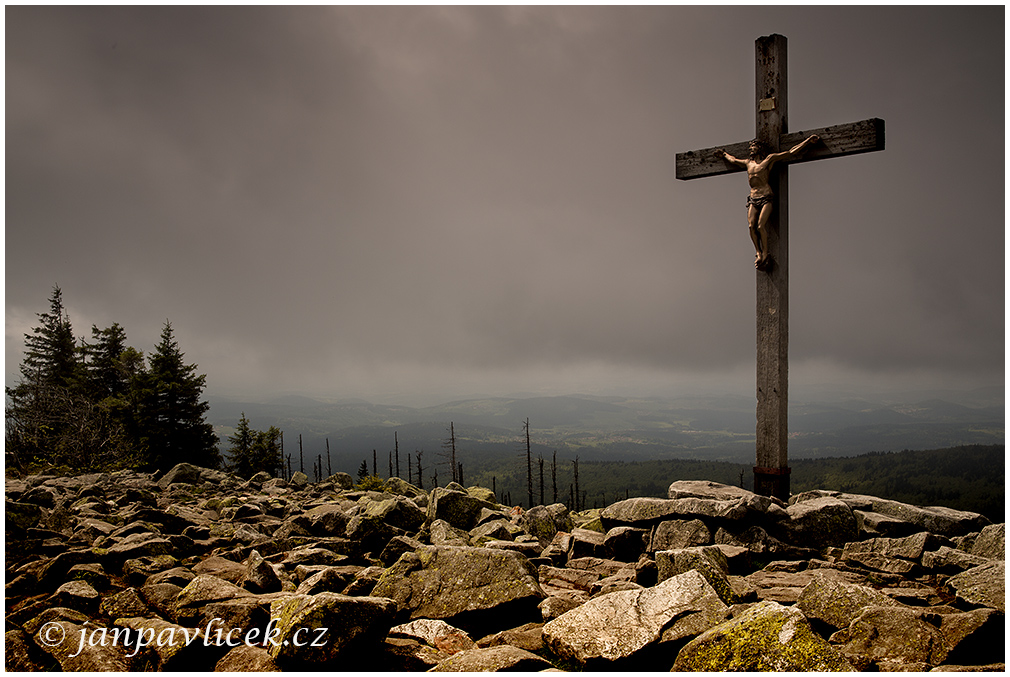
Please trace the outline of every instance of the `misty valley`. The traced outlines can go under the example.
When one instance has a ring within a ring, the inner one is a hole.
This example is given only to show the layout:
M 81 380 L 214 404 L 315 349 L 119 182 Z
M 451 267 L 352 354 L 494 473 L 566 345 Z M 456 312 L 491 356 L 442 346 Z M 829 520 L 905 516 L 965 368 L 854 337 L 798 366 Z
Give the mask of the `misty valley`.
M 493 488 L 503 502 L 525 506 L 529 491 L 523 423 L 529 418 L 533 502 L 566 502 L 590 508 L 624 497 L 661 496 L 672 479 L 704 479 L 751 488 L 754 447 L 753 399 L 741 396 L 662 398 L 575 396 L 465 399 L 430 407 L 410 407 L 351 400 L 329 402 L 302 396 L 286 396 L 263 402 L 245 402 L 212 396 L 207 418 L 224 444 L 243 413 L 254 429 L 282 429 L 284 459 L 290 471 L 326 476 L 337 471 L 359 476 L 363 467 L 382 478 L 395 474 L 428 487 L 448 484 L 453 475 L 447 447 L 452 422 L 457 461 L 467 483 Z M 880 402 L 858 399 L 793 404 L 790 413 L 790 449 L 793 491 L 820 488 L 893 496 L 897 500 L 1003 514 L 1004 418 L 1001 389 L 944 394 L 946 399 Z M 424 476 L 415 476 L 419 454 Z

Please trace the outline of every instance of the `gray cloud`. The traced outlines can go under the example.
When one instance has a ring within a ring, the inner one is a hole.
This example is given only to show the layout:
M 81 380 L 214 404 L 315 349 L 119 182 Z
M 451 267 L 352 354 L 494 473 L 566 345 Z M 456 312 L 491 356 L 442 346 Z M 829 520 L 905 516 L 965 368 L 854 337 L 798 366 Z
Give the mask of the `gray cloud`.
M 153 348 L 164 319 L 171 319 L 186 355 L 206 372 L 211 392 L 302 390 L 342 396 L 388 392 L 557 388 L 739 382 L 752 375 L 754 282 L 740 176 L 677 182 L 672 175 L 675 152 L 747 139 L 753 134 L 753 40 L 776 31 L 790 38 L 790 126 L 798 130 L 874 117 L 887 120 L 887 151 L 797 167 L 791 174 L 791 354 L 795 379 L 890 379 L 903 386 L 924 379 L 967 386 L 1003 383 L 1003 159 L 997 141 L 1003 138 L 1003 11 L 997 7 L 778 7 L 466 7 L 144 8 L 9 7 L 7 11 L 6 380 L 16 373 L 22 341 L 55 283 L 62 286 L 78 334 L 119 321 L 137 348 Z

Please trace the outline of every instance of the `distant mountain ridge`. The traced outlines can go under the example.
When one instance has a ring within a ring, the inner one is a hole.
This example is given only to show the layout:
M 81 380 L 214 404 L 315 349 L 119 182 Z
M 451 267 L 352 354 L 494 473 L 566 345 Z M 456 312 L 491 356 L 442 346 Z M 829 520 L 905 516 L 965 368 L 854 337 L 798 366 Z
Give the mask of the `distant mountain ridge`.
M 329 439 L 332 456 L 360 458 L 392 449 L 395 430 L 403 450 L 423 449 L 435 454 L 447 437 L 451 421 L 463 449 L 479 454 L 498 447 L 513 449 L 518 444 L 524 420 L 529 419 L 532 439 L 538 444 L 569 457 L 640 460 L 656 458 L 690 458 L 744 462 L 752 459 L 755 427 L 753 399 L 736 395 L 674 398 L 573 395 L 544 397 L 490 397 L 458 400 L 427 407 L 376 404 L 357 399 L 329 402 L 294 394 L 262 402 L 246 402 L 211 396 L 208 419 L 225 441 L 243 413 L 255 430 L 276 426 L 285 431 L 288 451 L 301 435 L 304 448 L 314 456 Z M 870 452 L 941 448 L 972 444 L 1004 444 L 1005 411 L 994 403 L 997 393 L 967 393 L 961 400 L 990 403 L 978 407 L 935 398 L 908 402 L 876 402 L 866 399 L 850 399 L 827 403 L 795 403 L 790 407 L 791 459 L 857 455 Z

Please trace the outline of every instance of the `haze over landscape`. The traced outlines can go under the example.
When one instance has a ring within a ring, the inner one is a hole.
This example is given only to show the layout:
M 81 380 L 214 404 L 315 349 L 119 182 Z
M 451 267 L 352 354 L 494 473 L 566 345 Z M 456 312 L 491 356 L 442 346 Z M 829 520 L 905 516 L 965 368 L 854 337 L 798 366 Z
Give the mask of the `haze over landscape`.
M 987 406 L 1001 405 L 1004 382 L 1004 7 L 40 7 L 6 7 L 6 384 L 16 383 L 24 339 L 59 284 L 77 335 L 118 322 L 137 349 L 152 351 L 166 318 L 214 398 L 262 402 L 284 393 L 425 407 L 477 395 L 754 395 L 754 274 L 744 208 L 746 182 L 738 175 L 683 182 L 674 179 L 674 154 L 753 137 L 754 39 L 775 32 L 789 38 L 790 129 L 801 130 L 878 117 L 887 121 L 886 151 L 797 166 L 791 176 L 791 386 L 794 399 L 878 398 L 909 401 L 985 389 Z

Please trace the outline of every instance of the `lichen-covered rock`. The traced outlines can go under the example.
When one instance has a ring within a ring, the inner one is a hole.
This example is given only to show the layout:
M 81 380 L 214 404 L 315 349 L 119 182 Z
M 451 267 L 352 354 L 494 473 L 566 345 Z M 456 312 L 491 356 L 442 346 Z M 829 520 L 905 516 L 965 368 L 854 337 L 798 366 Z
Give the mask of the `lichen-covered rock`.
M 245 576 L 246 568 L 240 563 L 217 556 L 211 556 L 203 559 L 192 567 L 191 569 L 195 574 L 199 575 L 203 574 L 212 575 L 232 583 L 239 584 Z
M 10 672 L 34 672 L 39 671 L 43 668 L 38 665 L 33 656 L 34 650 L 29 637 L 20 627 L 5 631 L 4 646 L 5 671 Z
M 538 569 L 538 574 L 541 584 L 556 589 L 569 589 L 589 591 L 592 585 L 602 578 L 601 574 L 584 570 L 578 570 L 566 567 L 556 567 L 541 565 Z
M 603 509 L 600 516 L 603 527 L 608 530 L 617 526 L 633 526 L 643 528 L 648 528 L 663 521 L 680 517 L 691 518 L 695 517 L 719 520 L 740 520 L 747 516 L 748 509 L 745 499 L 721 500 L 689 497 L 675 499 L 633 498 L 615 503 Z
M 172 555 L 178 551 L 169 539 L 158 533 L 146 532 L 130 534 L 107 549 L 105 557 L 109 570 L 115 571 L 127 560 L 163 555 Z
M 143 600 L 136 588 L 131 587 L 112 595 L 106 596 L 101 602 L 99 611 L 103 615 L 111 618 L 140 617 L 147 615 L 150 611 L 147 605 Z
M 416 531 L 425 521 L 426 514 L 408 498 L 398 495 L 379 500 L 365 500 L 361 501 L 362 509 L 358 514 L 359 517 L 369 519 L 378 519 L 390 526 L 408 532 Z
M 538 583 L 536 572 L 525 557 L 514 552 L 481 548 L 442 546 L 423 546 L 415 552 L 406 553 L 391 567 L 384 572 L 371 594 L 395 600 L 399 608 L 398 617 L 404 621 L 420 618 L 440 619 L 467 630 L 503 629 L 501 624 L 514 625 L 516 621 L 539 619 L 537 605 L 546 596 Z
M 897 518 L 868 510 L 853 509 L 853 513 L 856 519 L 860 534 L 864 536 L 881 537 L 902 537 L 921 531 L 916 525 Z
M 257 550 L 253 550 L 249 555 L 244 563 L 242 576 L 238 581 L 239 586 L 255 594 L 277 592 L 282 589 L 282 582 L 271 564 L 263 558 Z
M 511 646 L 505 645 L 487 648 L 478 648 L 462 651 L 438 663 L 430 672 L 496 672 L 500 671 L 521 672 L 535 672 L 544 670 L 552 667 L 548 661 L 533 653 Z
M 742 500 L 749 510 L 758 513 L 768 513 L 774 518 L 784 516 L 781 509 L 786 505 L 775 498 L 759 495 L 740 487 L 702 480 L 679 480 L 672 483 L 668 489 L 668 499 L 689 498 L 702 498 L 723 501 L 731 501 Z
M 866 657 L 871 662 L 885 661 L 909 664 L 924 663 L 935 666 L 943 662 L 948 651 L 946 642 L 938 627 L 940 619 L 928 617 L 929 611 L 901 606 L 868 607 L 845 628 L 833 634 L 829 640 L 844 654 Z M 928 618 L 936 623 L 928 622 Z
M 856 552 L 846 556 L 844 560 L 846 564 L 861 567 L 865 569 L 912 578 L 920 573 L 921 567 L 914 562 L 899 558 L 882 555 L 872 552 Z
M 647 549 L 649 542 L 649 530 L 632 527 L 616 527 L 608 531 L 603 541 L 604 548 L 608 556 L 621 561 L 636 562 Z
M 473 528 L 469 533 L 469 543 L 476 547 L 480 547 L 493 540 L 506 540 L 511 541 L 521 530 L 509 521 L 503 518 L 493 520 L 484 522 Z
M 160 489 L 165 490 L 174 483 L 197 484 L 201 482 L 201 468 L 192 465 L 187 463 L 179 463 L 158 480 L 157 484 Z
M 942 546 L 935 551 L 925 553 L 922 558 L 923 567 L 937 573 L 950 575 L 962 572 L 977 566 L 981 566 L 990 562 L 988 558 L 982 557 L 945 546 Z
M 378 559 L 386 566 L 390 566 L 405 552 L 414 551 L 423 544 L 419 540 L 406 536 L 398 535 L 391 538 L 378 556 Z
M 281 670 L 273 660 L 268 651 L 260 646 L 253 646 L 242 644 L 233 648 L 214 665 L 214 672 L 277 672 Z
M 348 515 L 337 504 L 324 504 L 310 509 L 293 519 L 311 535 L 320 536 L 344 536 L 349 519 Z
M 701 633 L 723 620 L 727 608 L 699 571 L 690 571 L 664 581 L 651 588 L 615 592 L 595 598 L 545 624 L 543 628 L 544 642 L 558 655 L 587 667 L 600 667 L 629 659 L 656 642 L 671 642 Z
M 469 533 L 460 529 L 453 527 L 448 521 L 438 519 L 434 521 L 429 525 L 428 529 L 430 540 L 432 545 L 445 546 L 457 546 L 464 547 L 469 545 Z
M 589 597 L 588 593 L 571 590 L 563 590 L 561 591 L 553 591 L 547 598 L 540 602 L 538 607 L 541 611 L 544 622 L 548 622 L 581 605 L 588 601 Z
M 713 546 L 698 547 L 656 552 L 656 560 L 659 582 L 694 569 L 701 573 L 725 603 L 730 604 L 738 601 L 728 579 L 728 562 L 720 549 Z
M 496 505 L 469 495 L 464 491 L 455 491 L 444 488 L 434 488 L 430 495 L 427 512 L 427 519 L 429 523 L 439 520 L 443 520 L 456 528 L 467 532 L 475 526 L 482 509 L 495 509 Z
M 252 594 L 234 584 L 212 575 L 205 574 L 198 576 L 188 583 L 178 594 L 175 601 L 175 617 L 180 623 L 187 624 L 198 620 L 202 614 L 202 608 L 209 603 L 223 601 Z
M 64 613 L 49 620 L 39 617 L 38 622 L 25 625 L 25 630 L 32 635 L 34 644 L 56 661 L 64 672 L 104 672 L 108 671 L 123 672 L 130 670 L 130 663 L 125 649 L 111 641 L 89 641 L 95 628 L 85 621 L 67 619 Z
M 982 665 L 1003 661 L 1005 657 L 1005 618 L 1003 613 L 994 609 L 981 608 L 966 612 L 941 614 L 940 619 L 940 630 L 944 637 L 949 650 L 945 662 L 966 665 Z
M 348 473 L 338 472 L 327 478 L 327 481 L 332 483 L 339 489 L 344 490 L 348 490 L 352 489 L 354 485 L 353 478 Z
M 43 514 L 42 508 L 40 503 L 35 503 L 17 502 L 9 500 L 5 500 L 5 523 L 8 530 L 19 530 L 23 531 L 37 526 L 42 518 Z
M 978 531 L 990 523 L 988 519 L 978 513 L 956 510 L 940 506 L 919 507 L 887 499 L 872 496 L 822 490 L 815 490 L 794 496 L 790 500 L 792 504 L 828 496 L 833 497 L 844 502 L 854 510 L 870 511 L 889 516 L 915 526 L 917 531 L 925 531 L 942 536 L 958 536 Z
M 650 552 L 688 548 L 712 544 L 712 533 L 704 522 L 697 519 L 692 520 L 669 520 L 659 523 L 653 531 L 649 548 Z
M 572 532 L 574 524 L 567 507 L 562 504 L 558 503 L 547 506 L 534 506 L 521 515 L 519 521 L 519 526 L 528 533 L 538 539 L 542 547 L 547 547 L 558 532 Z
M 814 571 L 813 580 L 801 591 L 796 607 L 809 619 L 816 619 L 835 629 L 846 628 L 867 606 L 900 606 L 900 604 L 881 592 L 867 586 L 853 584 L 840 580 L 826 572 Z
M 64 607 L 77 610 L 90 615 L 98 611 L 101 600 L 99 593 L 89 584 L 81 580 L 73 580 L 63 584 L 50 597 L 48 603 L 52 606 Z
M 418 638 L 447 655 L 451 655 L 477 646 L 473 639 L 464 631 L 441 620 L 425 619 L 418 619 L 405 624 L 396 625 L 390 629 L 390 635 L 395 634 Z
M 1001 561 L 996 561 L 967 570 L 948 579 L 945 586 L 956 594 L 959 599 L 968 604 L 974 606 L 993 608 L 1005 613 L 1005 563 Z
M 842 547 L 848 542 L 856 539 L 858 532 L 856 520 L 850 507 L 840 500 L 828 496 L 792 504 L 786 509 L 790 519 L 785 525 L 795 542 L 807 543 L 816 548 L 831 546 Z
M 799 610 L 765 600 L 748 609 L 740 615 L 703 633 L 684 646 L 678 654 L 673 667 L 674 671 L 700 672 L 719 671 L 744 671 L 748 672 L 769 671 L 791 672 L 812 671 L 854 671 L 853 666 L 813 630 Z
M 1005 560 L 1005 523 L 999 523 L 986 526 L 982 530 L 974 542 L 970 551 L 972 555 L 999 560 Z
M 473 486 L 471 487 L 467 487 L 465 491 L 470 495 L 491 504 L 497 504 L 497 499 L 493 490 L 489 488 L 477 486 Z
M 939 548 L 945 540 L 927 532 L 919 532 L 915 534 L 903 537 L 878 537 L 865 540 L 846 543 L 843 549 L 842 557 L 843 561 L 858 553 L 873 553 L 885 556 L 913 561 L 919 561 L 925 552 Z
M 573 528 L 570 533 L 569 548 L 568 555 L 570 559 L 575 559 L 587 557 L 602 557 L 607 554 L 604 545 L 606 535 L 601 532 L 593 530 L 581 528 Z M 540 544 L 544 544 L 542 539 Z
M 131 641 L 127 642 L 120 637 L 120 646 L 126 645 L 130 647 L 130 653 L 140 654 L 139 649 L 154 656 L 153 667 L 160 671 L 201 670 L 205 664 L 213 664 L 228 648 L 219 646 L 211 640 L 206 641 L 201 629 L 185 627 L 156 618 L 131 617 L 116 619 L 114 623 L 116 627 L 129 629 L 131 633 Z
M 730 530 L 720 526 L 716 531 L 713 538 L 715 544 L 729 545 L 746 548 L 755 555 L 765 560 L 786 559 L 796 560 L 809 559 L 818 555 L 818 550 L 787 543 L 771 535 L 764 528 L 754 525 L 746 528 Z
M 489 635 L 478 640 L 477 647 L 484 648 L 506 645 L 532 652 L 543 652 L 544 646 L 542 631 L 543 623 L 528 623 L 521 626 Z
M 392 600 L 378 597 L 353 597 L 335 593 L 324 592 L 314 595 L 293 595 L 276 600 L 271 605 L 271 617 L 276 629 L 275 641 L 269 642 L 268 652 L 279 666 L 322 666 L 328 664 L 335 667 L 334 661 L 341 660 L 340 669 L 348 669 L 366 661 L 369 651 L 376 651 L 392 626 L 397 604 Z

